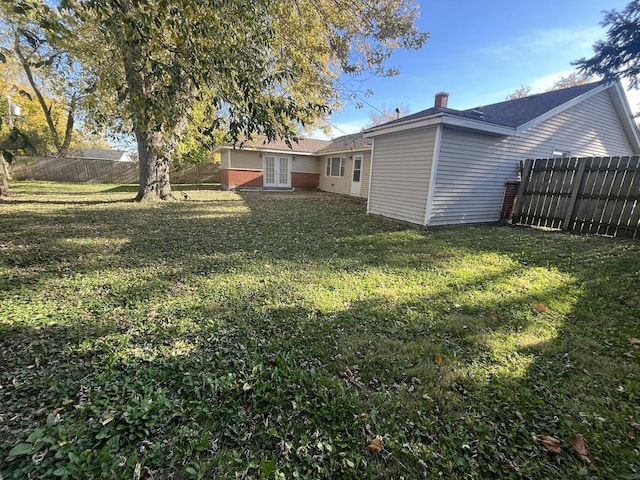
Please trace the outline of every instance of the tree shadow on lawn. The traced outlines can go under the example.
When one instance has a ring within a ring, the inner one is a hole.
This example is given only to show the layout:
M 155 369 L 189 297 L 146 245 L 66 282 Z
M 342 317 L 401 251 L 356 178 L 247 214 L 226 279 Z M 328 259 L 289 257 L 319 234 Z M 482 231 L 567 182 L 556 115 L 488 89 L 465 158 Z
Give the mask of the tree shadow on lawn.
M 64 448 L 76 454 L 87 473 L 98 464 L 104 473 L 118 471 L 131 475 L 139 461 L 156 472 L 184 474 L 187 464 L 203 465 L 203 473 L 230 474 L 247 469 L 259 476 L 261 459 L 272 461 L 286 473 L 314 471 L 316 477 L 370 478 L 415 477 L 436 471 L 450 477 L 573 478 L 583 473 L 581 461 L 569 454 L 568 435 L 581 432 L 589 442 L 596 475 L 618 479 L 638 468 L 627 419 L 638 416 L 637 352 L 627 343 L 640 316 L 634 291 L 640 269 L 637 242 L 484 227 L 416 231 L 373 217 L 363 218 L 360 207 L 300 198 L 282 219 L 258 201 L 232 214 L 223 204 L 162 206 L 159 211 L 101 208 L 79 217 L 66 210 L 58 218 L 34 213 L 9 223 L 11 243 L 25 234 L 25 252 L 14 248 L 9 266 L 18 274 L 2 283 L 4 294 L 18 295 L 25 304 L 8 308 L 28 316 L 2 324 L 2 436 L 0 459 L 56 411 L 63 421 L 46 427 L 56 440 L 77 439 Z M 533 434 L 551 434 L 563 440 L 564 453 L 554 461 L 530 441 Z M 367 427 L 386 437 L 386 454 L 375 458 L 366 453 Z M 97 240 L 125 239 L 105 250 Z M 7 468 L 34 463 L 25 456 Z M 347 366 L 353 374 L 351 383 L 340 376 Z M 537 313 L 535 304 L 543 304 L 550 309 Z M 63 281 L 57 292 L 50 280 Z M 331 453 L 317 443 L 333 445 Z
M 166 293 L 163 285 L 143 282 L 136 286 L 140 301 L 78 322 L 48 327 L 17 327 L 2 334 L 10 356 L 3 382 L 16 377 L 16 385 L 3 391 L 4 418 L 19 418 L 23 428 L 44 423 L 46 415 L 59 409 L 64 428 L 84 430 L 70 449 L 77 454 L 84 449 L 87 470 L 102 454 L 104 471 L 115 471 L 121 454 L 126 459 L 125 472 L 132 473 L 139 461 L 158 475 L 183 474 L 185 465 L 197 465 L 202 473 L 223 475 L 249 468 L 249 473 L 259 475 L 265 459 L 290 474 L 297 468 L 318 478 L 389 478 L 437 471 L 451 477 L 523 476 L 527 478 L 574 478 L 584 467 L 564 443 L 564 454 L 554 461 L 530 441 L 533 434 L 551 434 L 565 441 L 568 434 L 583 433 L 589 442 L 597 474 L 620 478 L 633 466 L 633 441 L 627 438 L 626 417 L 632 413 L 634 359 L 617 357 L 625 349 L 619 334 L 629 310 L 609 320 L 606 328 L 587 320 L 601 295 L 584 288 L 577 297 L 574 286 L 560 274 L 548 289 L 532 292 L 512 283 L 530 267 L 512 265 L 504 270 L 444 284 L 425 295 L 395 291 L 354 298 L 337 291 L 344 300 L 339 307 L 313 306 L 308 289 L 283 284 L 254 281 L 207 293 L 194 305 L 191 300 L 156 306 L 152 301 Z M 387 434 L 384 456 L 370 457 L 366 452 L 367 424 L 374 433 Z M 535 303 L 573 297 L 569 310 L 536 312 Z M 613 392 L 623 384 L 629 398 L 614 393 L 608 398 L 593 398 L 592 392 Z M 628 257 L 619 255 L 620 266 L 631 276 Z M 513 284 L 505 294 L 483 298 L 482 292 L 500 291 Z M 17 440 L 29 433 L 14 430 L 7 438 Z M 39 366 L 37 357 L 59 359 Z M 592 364 L 584 364 L 584 349 L 592 355 Z M 617 411 L 616 418 L 597 419 Z M 166 462 L 167 448 L 175 460 Z M 148 400 L 158 407 L 143 407 Z M 318 443 L 331 447 L 333 455 Z

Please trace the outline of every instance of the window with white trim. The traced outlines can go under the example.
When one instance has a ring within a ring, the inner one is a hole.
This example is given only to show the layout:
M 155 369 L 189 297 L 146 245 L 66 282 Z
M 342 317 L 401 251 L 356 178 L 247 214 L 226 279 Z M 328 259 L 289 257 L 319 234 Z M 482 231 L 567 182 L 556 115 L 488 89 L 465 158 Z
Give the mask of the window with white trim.
M 326 176 L 344 177 L 344 158 L 340 157 L 326 157 Z

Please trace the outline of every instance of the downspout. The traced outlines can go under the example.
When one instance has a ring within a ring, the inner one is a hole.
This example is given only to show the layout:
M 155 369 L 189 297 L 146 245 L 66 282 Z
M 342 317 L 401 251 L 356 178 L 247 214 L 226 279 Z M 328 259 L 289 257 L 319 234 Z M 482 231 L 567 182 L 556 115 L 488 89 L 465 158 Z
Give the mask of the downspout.
M 442 126 L 440 123 L 436 128 L 436 135 L 434 144 L 431 169 L 425 213 L 424 225 L 429 226 L 431 222 L 432 209 L 435 192 L 435 188 L 438 164 L 439 160 L 440 150 L 442 135 Z
M 372 144 L 370 156 L 370 167 L 368 187 L 367 200 L 367 213 L 371 212 L 370 211 L 370 203 L 371 186 L 373 174 L 374 151 L 375 149 L 375 138 L 376 137 L 372 138 Z

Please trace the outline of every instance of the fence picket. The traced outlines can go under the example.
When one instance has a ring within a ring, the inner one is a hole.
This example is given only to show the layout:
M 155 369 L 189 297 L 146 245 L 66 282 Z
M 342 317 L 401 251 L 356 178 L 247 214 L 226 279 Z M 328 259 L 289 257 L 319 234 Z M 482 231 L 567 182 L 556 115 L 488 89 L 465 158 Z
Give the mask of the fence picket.
M 640 156 L 608 157 L 540 159 L 526 161 L 521 183 L 518 194 L 513 222 L 526 225 L 559 228 L 568 231 L 640 238 Z

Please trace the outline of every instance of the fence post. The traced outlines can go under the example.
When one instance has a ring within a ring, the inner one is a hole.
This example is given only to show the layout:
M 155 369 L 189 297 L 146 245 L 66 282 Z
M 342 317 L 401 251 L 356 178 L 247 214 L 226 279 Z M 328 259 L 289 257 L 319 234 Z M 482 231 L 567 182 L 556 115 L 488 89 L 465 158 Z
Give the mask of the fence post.
M 570 197 L 562 224 L 562 230 L 567 231 L 572 218 L 578 194 L 580 190 L 586 166 L 586 163 L 590 160 L 587 158 L 576 158 L 577 168 L 572 187 L 571 195 Z
M 524 168 L 521 174 L 521 181 L 516 198 L 514 212 L 512 216 L 512 220 L 514 223 L 518 223 L 517 221 L 521 215 L 522 205 L 522 199 L 524 195 L 524 192 L 529 182 L 529 178 L 531 171 L 533 167 L 534 159 L 527 159 L 524 164 Z

